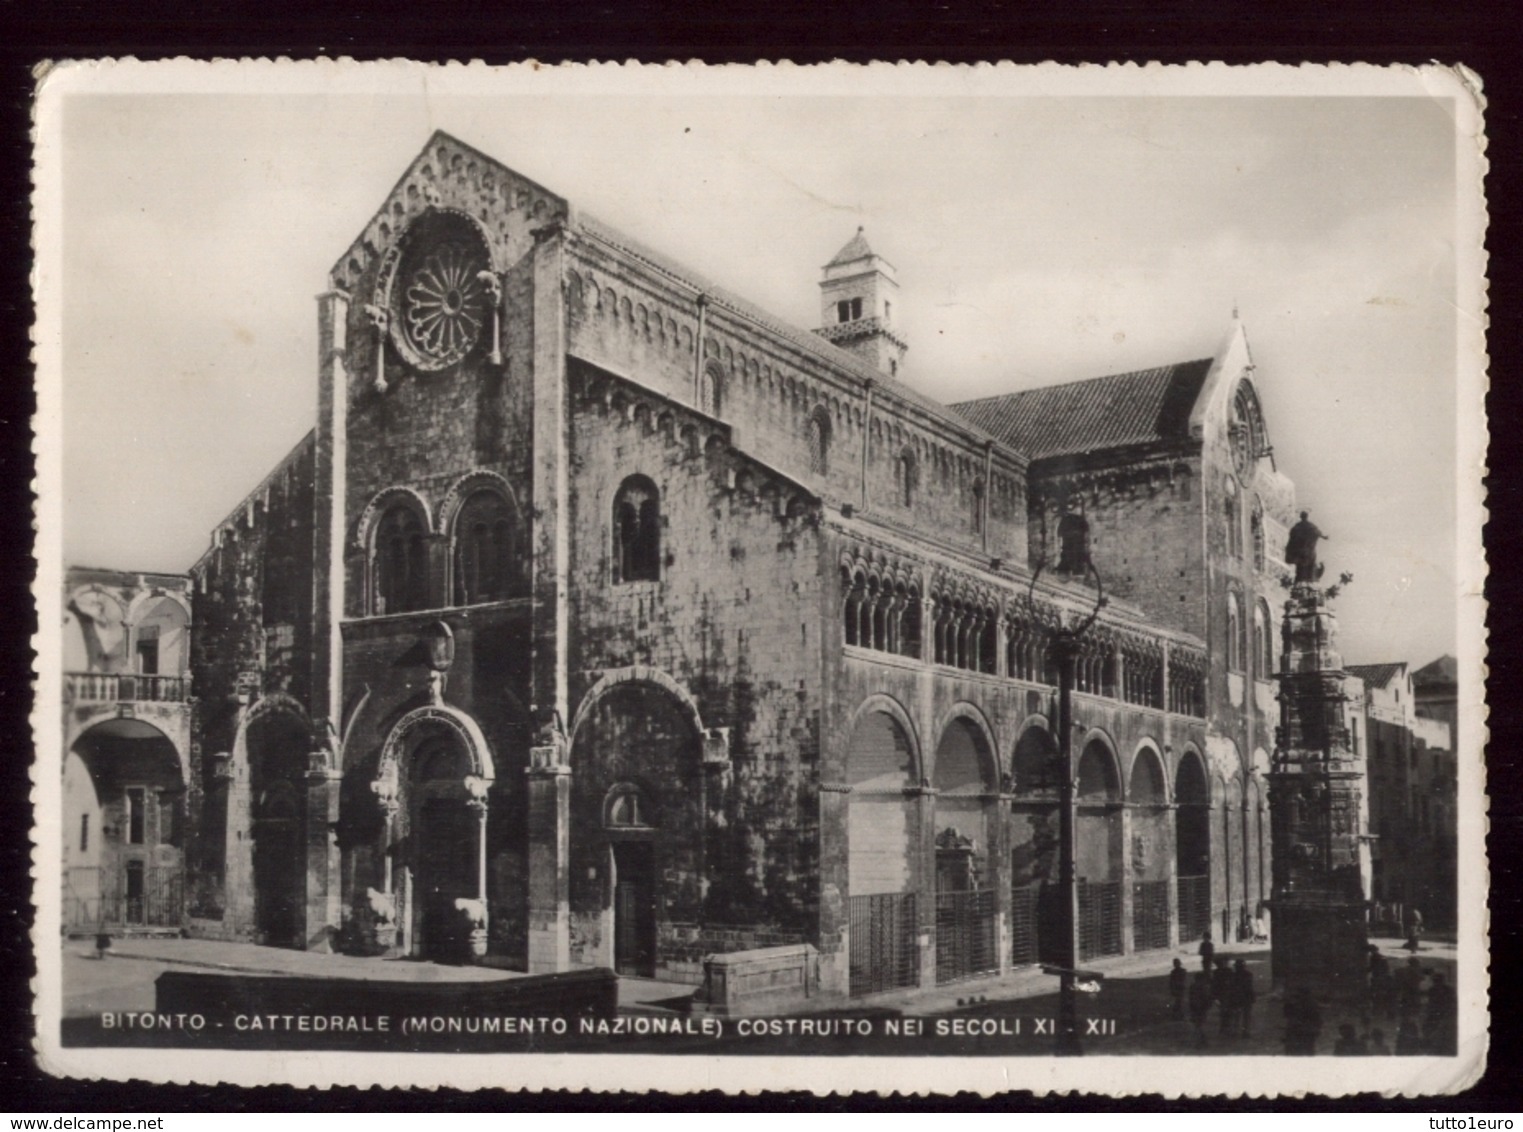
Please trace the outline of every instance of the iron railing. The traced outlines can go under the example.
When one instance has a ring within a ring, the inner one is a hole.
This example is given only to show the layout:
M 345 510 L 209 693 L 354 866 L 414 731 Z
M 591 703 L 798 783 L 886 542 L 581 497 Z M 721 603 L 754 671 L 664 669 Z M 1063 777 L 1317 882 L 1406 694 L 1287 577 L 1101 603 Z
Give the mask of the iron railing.
M 1167 879 L 1134 882 L 1132 915 L 1133 945 L 1135 951 L 1162 949 L 1169 947 L 1170 921 L 1168 894 L 1169 884 Z
M 75 702 L 126 702 L 130 701 L 175 702 L 186 702 L 190 695 L 191 678 L 187 675 L 151 675 L 128 673 L 75 672 L 66 674 L 67 692 Z
M 919 982 L 919 959 L 916 896 L 913 892 L 849 897 L 850 945 L 850 995 L 857 996 L 887 990 L 917 986 Z
M 1032 966 L 1041 962 L 1039 925 L 1041 913 L 1042 882 L 1012 887 L 1010 916 L 1012 947 L 1011 966 Z
M 1093 882 L 1081 880 L 1079 884 L 1079 956 L 1081 961 L 1122 953 L 1120 922 L 1121 900 L 1120 881 Z
M 1179 876 L 1177 881 L 1179 933 L 1180 943 L 1186 943 L 1201 939 L 1210 925 L 1210 880 L 1208 876 Z
M 75 930 L 107 928 L 154 927 L 180 928 L 183 923 L 184 895 L 183 876 L 181 868 L 145 866 L 138 870 L 130 864 L 111 870 L 94 867 L 72 867 L 65 872 L 63 894 L 63 916 L 65 928 Z
M 999 971 L 997 943 L 997 909 L 994 890 L 969 890 L 936 893 L 937 984 L 942 984 Z

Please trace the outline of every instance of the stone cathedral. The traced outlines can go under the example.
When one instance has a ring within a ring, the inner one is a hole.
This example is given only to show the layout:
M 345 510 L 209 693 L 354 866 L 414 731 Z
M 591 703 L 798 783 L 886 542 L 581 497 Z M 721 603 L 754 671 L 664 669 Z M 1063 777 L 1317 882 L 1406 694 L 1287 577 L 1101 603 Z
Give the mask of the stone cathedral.
M 444 133 L 433 136 L 335 265 L 319 300 L 315 429 L 213 530 L 210 547 L 182 578 L 72 570 L 67 585 L 65 912 L 73 927 L 157 928 L 278 946 L 553 972 L 591 965 L 692 983 L 737 1003 L 748 987 L 844 998 L 1004 972 L 1051 955 L 1057 837 L 1056 678 L 1046 641 L 1108 600 L 1083 640 L 1074 697 L 1082 958 L 1236 940 L 1270 895 L 1269 753 L 1275 744 L 1285 533 L 1295 507 L 1293 484 L 1276 469 L 1246 337 L 1235 319 L 1215 356 L 953 405 L 935 401 L 902 333 L 895 269 L 859 229 L 822 270 L 818 328 L 793 328 Z

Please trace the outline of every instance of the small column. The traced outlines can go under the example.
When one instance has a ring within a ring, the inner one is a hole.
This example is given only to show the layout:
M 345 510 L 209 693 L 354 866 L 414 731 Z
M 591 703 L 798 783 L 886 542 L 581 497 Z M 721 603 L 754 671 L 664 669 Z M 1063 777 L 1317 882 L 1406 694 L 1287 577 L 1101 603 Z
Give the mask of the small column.
M 527 771 L 529 783 L 528 829 L 529 849 L 528 964 L 530 974 L 561 972 L 570 968 L 569 898 L 570 816 L 571 769 L 564 761 L 564 742 L 557 741 L 531 748 L 531 764 Z
M 1000 791 L 993 796 L 994 812 L 990 819 L 991 883 L 995 886 L 996 906 L 996 945 L 998 949 L 999 974 L 1004 975 L 1011 969 L 1013 947 L 1012 898 L 1013 875 L 1011 870 L 1010 833 L 1012 818 L 1012 804 L 1015 800 L 1014 783 L 1011 775 L 1005 773 L 1002 777 Z
M 1135 900 L 1132 845 L 1133 805 L 1129 803 L 1119 805 L 1121 846 L 1120 857 L 1121 884 L 1119 890 L 1120 941 L 1123 954 L 1129 955 L 1135 952 L 1134 914 L 1135 910 Z
M 848 995 L 850 987 L 849 836 L 849 813 L 851 786 L 843 781 L 820 782 L 819 791 L 820 835 L 820 879 L 818 948 L 820 967 L 820 988 L 823 994 Z
M 1180 946 L 1179 902 L 1178 895 L 1178 864 L 1177 833 L 1178 807 L 1177 803 L 1170 803 L 1163 808 L 1168 813 L 1167 858 L 1167 869 L 1168 885 L 1166 893 L 1169 929 L 1169 947 L 1176 951 Z
M 938 791 L 923 779 L 919 786 L 905 789 L 906 796 L 915 800 L 920 853 L 915 877 L 917 931 L 920 963 L 919 986 L 923 989 L 936 986 L 936 879 L 935 798 Z
M 401 909 L 397 897 L 393 849 L 395 819 L 400 807 L 398 772 L 396 762 L 387 762 L 382 765 L 380 776 L 370 784 L 383 818 L 383 830 L 381 846 L 383 872 L 380 889 L 368 888 L 368 901 L 372 919 L 370 927 L 375 947 L 383 954 L 393 954 L 397 944 Z
M 480 962 L 487 954 L 489 918 L 487 886 L 487 836 L 488 802 L 491 780 L 473 774 L 464 780 L 468 794 L 466 806 L 476 817 L 478 830 L 477 885 L 475 900 L 463 902 L 461 909 L 469 921 L 469 951 L 474 962 Z
M 310 753 L 307 786 L 306 924 L 304 945 L 307 950 L 326 952 L 334 951 L 341 922 L 340 860 L 336 837 L 342 772 L 329 765 L 329 751 L 319 750 Z

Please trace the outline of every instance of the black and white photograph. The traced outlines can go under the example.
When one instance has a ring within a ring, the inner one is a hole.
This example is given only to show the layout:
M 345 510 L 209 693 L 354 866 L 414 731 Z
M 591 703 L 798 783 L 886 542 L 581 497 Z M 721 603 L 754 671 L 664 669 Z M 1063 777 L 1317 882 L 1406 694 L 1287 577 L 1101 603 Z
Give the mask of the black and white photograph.
M 478 1087 L 513 1079 L 546 1088 L 1082 1089 L 1104 1093 L 1451 1092 L 1483 1071 L 1487 1039 L 1481 459 L 1486 445 L 1481 84 L 1464 68 L 528 67 L 131 62 L 62 65 L 39 80 L 36 163 L 38 471 L 35 900 L 39 1052 L 48 1072 L 127 1080 Z

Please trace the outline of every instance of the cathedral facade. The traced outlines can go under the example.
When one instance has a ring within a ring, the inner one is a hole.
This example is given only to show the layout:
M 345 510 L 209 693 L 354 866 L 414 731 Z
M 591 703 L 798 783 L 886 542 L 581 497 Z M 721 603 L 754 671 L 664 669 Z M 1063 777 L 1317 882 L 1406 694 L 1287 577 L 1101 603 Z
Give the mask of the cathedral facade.
M 171 793 L 183 928 L 203 936 L 553 972 L 586 965 L 698 983 L 707 957 L 736 953 L 804 954 L 811 986 L 840 996 L 946 983 L 1052 957 L 1057 856 L 1056 675 L 1046 646 L 1055 630 L 1090 617 L 1074 688 L 1082 958 L 1235 938 L 1270 893 L 1267 802 L 1284 533 L 1294 511 L 1293 485 L 1275 469 L 1245 334 L 1235 322 L 1215 357 L 956 405 L 940 404 L 906 380 L 894 269 L 858 232 L 823 270 L 819 329 L 793 329 L 451 137 L 437 133 L 337 263 L 319 303 L 318 409 L 315 429 L 221 524 L 184 585 L 189 656 Z M 89 764 L 89 720 L 68 738 Z

